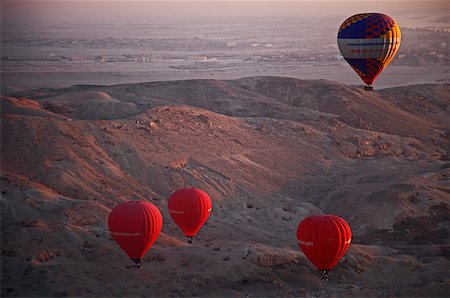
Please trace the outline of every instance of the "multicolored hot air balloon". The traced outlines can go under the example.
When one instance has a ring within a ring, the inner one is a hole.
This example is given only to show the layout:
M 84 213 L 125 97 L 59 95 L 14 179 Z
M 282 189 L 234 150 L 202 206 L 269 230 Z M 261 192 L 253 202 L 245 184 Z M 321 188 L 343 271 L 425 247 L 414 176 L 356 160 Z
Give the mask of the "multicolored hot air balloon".
M 162 216 L 158 208 L 149 202 L 141 200 L 135 201 L 128 201 L 117 206 L 111 211 L 108 220 L 108 226 L 113 238 L 117 243 L 136 264 L 140 269 L 142 258 L 156 240 L 162 228 L 163 222 Z
M 200 229 L 210 215 L 212 208 L 212 204 L 209 195 L 202 190 L 195 188 L 191 188 L 187 189 L 182 189 L 177 191 L 170 196 L 168 203 L 169 212 L 172 218 L 184 233 L 186 236 L 192 238 L 187 242 L 192 243 L 192 239 Z
M 338 34 L 338 45 L 342 55 L 345 59 L 366 84 L 365 90 L 372 90 L 371 86 L 377 77 L 388 65 L 396 54 L 400 46 L 401 40 L 401 33 L 398 24 L 390 17 L 386 15 L 378 13 L 364 13 L 357 14 L 349 18 L 340 26 Z
M 327 272 L 332 269 L 345 254 L 350 245 L 352 235 L 351 230 L 347 222 L 343 219 L 334 215 L 316 215 L 314 216 L 310 216 L 301 221 L 297 229 L 297 237 L 298 243 L 301 249 L 306 256 L 319 270 L 323 272 L 323 279 L 327 280 Z

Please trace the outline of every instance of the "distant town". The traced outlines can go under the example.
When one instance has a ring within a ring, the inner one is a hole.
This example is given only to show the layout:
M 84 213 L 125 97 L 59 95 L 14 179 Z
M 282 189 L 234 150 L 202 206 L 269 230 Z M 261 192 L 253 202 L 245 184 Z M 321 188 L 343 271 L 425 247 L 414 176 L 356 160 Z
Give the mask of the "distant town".
M 217 40 L 199 37 L 191 38 L 138 39 L 134 38 L 74 39 L 68 38 L 20 38 L 3 40 L 3 46 L 21 46 L 27 48 L 48 48 L 52 50 L 40 55 L 33 52 L 24 54 L 8 53 L 1 56 L 1 61 L 22 62 L 30 61 L 79 62 L 106 63 L 129 62 L 149 63 L 162 61 L 172 63 L 169 67 L 179 69 L 228 67 L 237 63 L 254 62 L 263 63 L 267 62 L 276 63 L 299 63 L 318 64 L 340 62 L 344 59 L 340 54 L 336 43 L 331 40 L 323 40 L 322 44 L 315 44 L 313 48 L 308 47 L 308 43 L 300 39 L 277 40 L 243 41 Z M 394 65 L 417 66 L 431 64 L 450 65 L 448 43 L 441 40 L 449 40 L 450 33 L 437 29 L 420 29 L 402 28 L 402 42 L 398 55 L 393 61 Z M 97 50 L 112 49 L 121 54 L 90 54 Z M 65 54 L 67 49 L 71 49 L 71 54 Z

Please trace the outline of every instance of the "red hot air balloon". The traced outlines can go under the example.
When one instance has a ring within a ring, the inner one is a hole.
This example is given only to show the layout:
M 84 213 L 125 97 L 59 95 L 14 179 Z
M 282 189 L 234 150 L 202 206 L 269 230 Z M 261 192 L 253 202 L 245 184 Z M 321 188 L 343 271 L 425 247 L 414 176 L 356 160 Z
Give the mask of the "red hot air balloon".
M 115 207 L 111 212 L 108 219 L 108 226 L 113 238 L 117 243 L 136 264 L 138 268 L 142 258 L 156 240 L 162 228 L 163 222 L 162 216 L 158 208 L 149 202 L 141 200 L 132 200 L 121 204 Z
M 187 237 L 190 237 L 189 243 L 192 243 L 192 239 L 200 229 L 209 216 L 212 209 L 212 204 L 209 195 L 202 190 L 195 188 L 191 188 L 187 189 L 182 189 L 177 191 L 170 196 L 168 203 L 169 212 L 173 220 L 177 224 Z
M 350 245 L 352 235 L 350 227 L 344 219 L 334 215 L 317 215 L 315 216 L 310 216 L 301 221 L 297 229 L 297 238 L 300 248 L 307 257 L 318 269 L 324 273 L 323 279 L 327 280 L 327 272 L 332 269 L 345 254 Z

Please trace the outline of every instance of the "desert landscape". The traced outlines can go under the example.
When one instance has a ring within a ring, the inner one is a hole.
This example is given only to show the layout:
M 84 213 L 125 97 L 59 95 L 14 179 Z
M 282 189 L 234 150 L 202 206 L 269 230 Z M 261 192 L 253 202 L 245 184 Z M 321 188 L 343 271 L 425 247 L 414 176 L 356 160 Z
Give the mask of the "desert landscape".
M 2 296 L 357 296 L 447 296 L 449 283 L 448 205 L 449 201 L 449 85 L 419 85 L 386 89 L 368 93 L 359 88 L 329 81 L 270 77 L 253 77 L 234 80 L 194 80 L 101 86 L 77 86 L 61 89 L 41 89 L 2 98 Z M 145 199 L 157 205 L 165 218 L 162 234 L 147 254 L 141 270 L 130 268 L 131 262 L 113 241 L 105 224 L 111 208 L 128 199 Z M 354 235 L 349 251 L 330 275 L 330 281 L 324 284 L 319 273 L 298 249 L 295 233 L 299 221 L 308 214 L 336 213 L 349 221 Z M 167 214 L 167 199 L 174 190 L 190 185 L 208 191 L 213 201 L 213 212 L 191 246 Z
M 450 212 L 450 97 L 448 39 L 448 16 L 443 16 L 442 2 L 431 6 L 417 0 L 405 8 L 400 1 L 388 7 L 384 1 L 368 4 L 359 3 L 317 12 L 324 3 L 265 3 L 246 2 L 238 9 L 230 3 L 165 3 L 85 2 L 31 2 L 6 1 L 2 3 L 1 68 L 1 297 L 448 297 L 450 288 Z M 397 56 L 374 84 L 375 91 L 364 91 L 360 79 L 340 56 L 336 42 L 337 26 L 354 10 L 383 9 L 397 18 L 404 38 Z M 353 235 L 350 248 L 324 282 L 320 272 L 300 250 L 295 233 L 300 220 L 314 214 L 335 214 L 347 220 Z M 145 200 L 157 206 L 164 219 L 161 233 L 137 269 L 108 231 L 108 216 L 113 208 L 128 200 Z M 168 199 L 175 190 L 194 186 L 207 192 L 212 200 L 212 213 L 191 244 L 168 214 Z

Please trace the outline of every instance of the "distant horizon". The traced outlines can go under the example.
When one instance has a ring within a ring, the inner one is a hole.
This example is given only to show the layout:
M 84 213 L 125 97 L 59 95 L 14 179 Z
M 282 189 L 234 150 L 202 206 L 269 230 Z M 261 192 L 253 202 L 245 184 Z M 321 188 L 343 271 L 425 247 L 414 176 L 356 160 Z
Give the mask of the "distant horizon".
M 279 1 L 275 0 L 133 0 L 129 1 L 123 0 L 3 0 L 3 2 L 362 2 L 359 0 L 283 0 Z M 425 0 L 427 1 L 419 0 L 367 0 L 366 3 L 371 2 L 424 2 L 424 3 L 431 2 L 448 2 L 443 0 Z
M 426 14 L 438 17 L 448 16 L 448 5 L 446 1 L 437 0 L 429 1 L 411 1 L 407 0 L 383 1 L 362 1 L 349 0 L 345 1 L 321 0 L 316 1 L 304 0 L 272 1 L 264 0 L 246 0 L 242 1 L 228 0 L 215 1 L 211 0 L 175 0 L 165 1 L 143 0 L 132 1 L 102 0 L 91 1 L 81 0 L 65 0 L 61 1 L 47 0 L 18 0 L 10 1 L 1 1 L 1 25 L 14 24 L 28 24 L 38 27 L 42 24 L 78 23 L 127 22 L 139 22 L 156 20 L 160 18 L 167 20 L 180 20 L 186 18 L 199 19 L 218 18 L 251 17 L 255 16 L 262 17 L 270 16 L 279 17 L 288 17 L 336 15 L 344 17 L 361 12 L 379 12 L 391 15 L 396 20 L 398 16 L 407 15 L 411 18 Z M 9 30 L 8 26 L 4 26 L 2 30 Z
M 344 20 L 357 13 L 379 12 L 391 16 L 404 32 L 404 42 L 400 49 L 398 62 L 390 67 L 376 83 L 376 87 L 398 86 L 413 82 L 425 83 L 446 80 L 447 70 L 445 62 L 448 55 L 442 45 L 450 31 L 447 2 L 439 1 L 306 1 L 133 1 L 104 0 L 100 1 L 67 0 L 63 1 L 33 0 L 1 1 L 1 11 L 2 83 L 11 90 L 66 86 L 77 84 L 104 84 L 201 78 L 231 79 L 239 77 L 260 75 L 288 76 L 303 79 L 325 78 L 345 83 L 354 83 L 356 75 L 348 65 L 343 65 L 336 42 L 338 29 Z M 430 29 L 429 37 L 421 42 L 421 37 L 428 34 L 408 29 Z M 413 55 L 426 55 L 426 61 L 417 61 Z M 437 30 L 446 32 L 441 35 Z M 422 42 L 425 48 L 419 46 Z
M 89 3 L 100 2 L 125 2 L 129 3 L 134 2 L 158 2 L 162 3 L 167 2 L 218 2 L 216 3 L 225 2 L 272 2 L 276 3 L 289 2 L 356 2 L 361 3 L 361 0 L 279 0 L 281 1 L 273 0 L 133 0 L 129 1 L 123 0 L 3 0 L 4 3 L 9 2 L 59 2 L 57 3 L 66 2 L 85 2 Z M 429 0 L 425 1 L 421 0 L 368 0 L 364 2 L 367 4 L 383 2 L 420 2 L 424 3 L 435 2 L 448 2 L 444 0 Z

